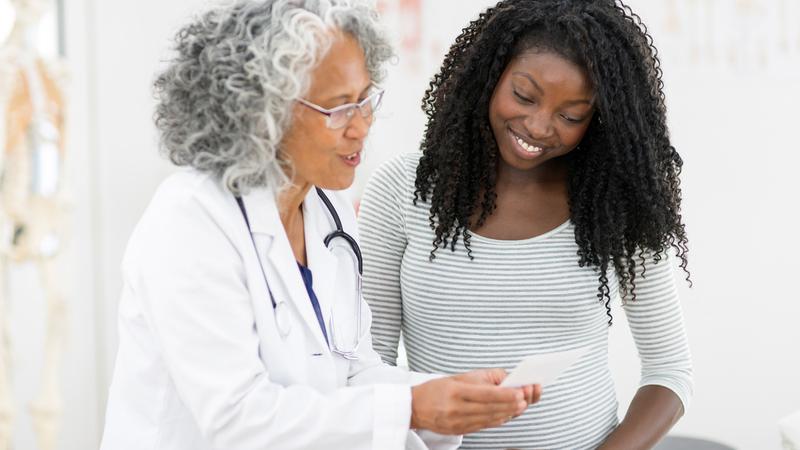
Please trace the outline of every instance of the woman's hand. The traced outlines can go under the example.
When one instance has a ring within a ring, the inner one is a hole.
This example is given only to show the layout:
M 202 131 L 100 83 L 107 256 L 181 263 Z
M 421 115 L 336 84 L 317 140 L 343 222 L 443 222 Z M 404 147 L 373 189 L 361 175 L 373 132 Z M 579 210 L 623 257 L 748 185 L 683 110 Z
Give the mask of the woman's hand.
M 425 429 L 442 434 L 458 435 L 471 433 L 486 428 L 496 427 L 519 415 L 532 403 L 539 400 L 541 389 L 530 386 L 523 388 L 504 388 L 497 386 L 505 377 L 505 372 L 501 369 L 488 369 L 437 379 L 412 387 L 412 408 L 411 427 Z
M 506 378 L 507 374 L 505 370 L 498 368 L 493 369 L 482 369 L 452 376 L 457 380 L 471 383 L 482 384 L 498 385 Z M 540 400 L 542 391 L 541 385 L 528 385 L 521 387 L 525 399 L 529 405 L 535 404 Z

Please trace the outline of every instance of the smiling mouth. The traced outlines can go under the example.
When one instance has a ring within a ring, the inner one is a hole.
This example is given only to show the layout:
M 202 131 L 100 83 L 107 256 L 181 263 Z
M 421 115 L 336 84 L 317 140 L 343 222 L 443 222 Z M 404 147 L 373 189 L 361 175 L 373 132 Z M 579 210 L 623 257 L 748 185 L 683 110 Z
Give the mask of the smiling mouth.
M 524 140 L 516 133 L 512 130 L 510 130 L 511 136 L 522 149 L 526 152 L 532 155 L 537 154 L 543 152 L 543 148 L 529 143 Z
M 360 164 L 361 160 L 361 150 L 352 153 L 347 155 L 339 155 L 344 164 L 351 167 L 355 167 Z

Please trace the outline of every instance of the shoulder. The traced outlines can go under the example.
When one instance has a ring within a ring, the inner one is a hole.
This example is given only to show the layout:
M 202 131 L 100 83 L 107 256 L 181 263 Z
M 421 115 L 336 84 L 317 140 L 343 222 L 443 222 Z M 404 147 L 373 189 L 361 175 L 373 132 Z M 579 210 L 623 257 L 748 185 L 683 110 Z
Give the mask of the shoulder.
M 136 255 L 141 255 L 151 250 L 161 251 L 174 245 L 190 235 L 197 237 L 205 236 L 224 226 L 225 218 L 231 216 L 235 202 L 232 195 L 213 175 L 192 169 L 182 169 L 169 176 L 159 185 L 132 234 L 126 253 L 126 260 Z
M 189 168 L 180 170 L 167 177 L 156 190 L 143 218 L 153 220 L 155 215 L 163 216 L 170 220 L 189 210 L 198 209 L 213 208 L 214 203 L 227 203 L 228 197 L 232 198 L 232 196 L 213 175 Z
M 419 152 L 398 155 L 380 165 L 372 175 L 366 189 L 365 196 L 375 192 L 384 195 L 391 195 L 399 199 L 406 197 L 409 193 L 413 193 L 416 175 L 416 171 L 421 155 Z
M 406 179 L 411 179 L 412 185 L 416 174 L 416 170 L 422 155 L 418 152 L 412 152 L 398 155 L 380 165 L 376 171 L 374 176 L 379 176 Z

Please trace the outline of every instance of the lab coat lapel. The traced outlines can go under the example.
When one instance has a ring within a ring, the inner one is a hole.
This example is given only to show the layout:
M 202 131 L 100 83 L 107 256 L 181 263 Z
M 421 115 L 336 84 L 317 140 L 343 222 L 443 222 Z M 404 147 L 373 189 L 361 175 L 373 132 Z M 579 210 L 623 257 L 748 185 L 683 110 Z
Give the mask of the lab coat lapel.
M 309 192 L 304 202 L 304 210 L 306 249 L 308 267 L 312 271 L 314 290 L 319 302 L 327 329 L 329 338 L 332 339 L 332 332 L 329 326 L 331 313 L 333 308 L 336 290 L 336 277 L 339 261 L 328 249 L 324 243 L 324 238 L 336 228 L 330 218 L 330 214 L 313 187 Z
M 282 298 L 295 307 L 317 342 L 323 348 L 329 348 L 320 328 L 291 247 L 280 217 L 274 196 L 270 190 L 256 190 L 243 197 L 249 220 L 251 230 L 258 243 L 260 235 L 271 235 L 271 241 L 266 253 L 265 270 L 275 301 L 279 302 Z M 315 286 L 317 274 L 313 273 Z M 276 278 L 270 274 L 277 274 Z

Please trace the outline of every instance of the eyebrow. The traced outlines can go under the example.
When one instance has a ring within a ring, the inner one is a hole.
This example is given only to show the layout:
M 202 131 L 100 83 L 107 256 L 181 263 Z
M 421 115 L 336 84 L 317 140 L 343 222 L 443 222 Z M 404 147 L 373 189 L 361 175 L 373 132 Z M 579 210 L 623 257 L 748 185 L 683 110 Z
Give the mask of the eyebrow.
M 524 77 L 528 79 L 538 91 L 543 92 L 543 90 L 536 81 L 533 77 L 526 73 L 517 71 L 518 72 L 513 72 L 512 75 L 515 75 Z
M 329 103 L 327 102 L 342 101 L 348 101 L 351 95 L 347 94 L 342 94 L 340 95 L 328 98 L 322 102 Z M 371 81 L 370 83 L 367 87 L 362 90 L 360 94 L 363 94 L 369 91 L 370 88 L 373 87 L 373 83 Z
M 533 85 L 540 93 L 544 91 L 536 81 L 530 74 L 523 72 L 513 72 L 512 75 L 516 75 L 521 76 L 529 80 Z M 566 105 L 583 104 L 592 105 L 592 99 L 578 99 L 565 102 Z

